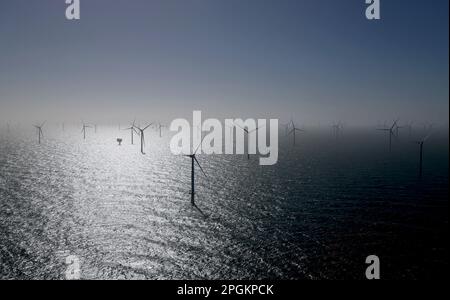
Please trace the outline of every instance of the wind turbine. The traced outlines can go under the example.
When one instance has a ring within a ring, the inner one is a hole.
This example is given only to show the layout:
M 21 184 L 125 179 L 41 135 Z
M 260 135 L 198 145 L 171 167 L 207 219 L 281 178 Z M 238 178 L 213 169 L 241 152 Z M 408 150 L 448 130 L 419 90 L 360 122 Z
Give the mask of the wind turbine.
M 37 129 L 38 137 L 38 143 L 41 144 L 41 138 L 43 137 L 43 133 L 42 129 L 45 123 L 45 121 L 40 125 L 35 125 L 33 126 Z
M 83 122 L 83 127 L 81 132 L 83 133 L 83 138 L 85 141 L 86 137 L 86 128 L 92 128 L 91 126 L 87 125 L 84 123 Z
M 150 123 L 150 124 L 143 128 L 141 128 L 137 126 L 134 126 L 140 131 L 141 143 L 141 153 L 145 155 L 144 150 L 145 140 L 144 131 L 154 123 Z
M 419 164 L 419 177 L 422 177 L 423 165 L 423 146 L 426 141 L 427 141 L 431 134 L 431 131 L 429 134 L 422 139 L 416 142 L 419 146 L 420 147 Z
M 134 120 L 132 124 L 129 128 L 123 129 L 126 130 L 130 130 L 131 136 L 131 144 L 134 145 L 134 133 L 138 134 L 139 136 L 139 132 L 136 129 L 135 122 Z
M 399 137 L 399 129 L 402 129 L 406 126 L 399 126 L 398 123 L 395 127 L 396 135 L 396 137 Z
M 337 122 L 333 123 L 332 127 L 333 131 L 333 135 L 337 138 L 341 135 L 341 131 L 343 130 L 344 126 L 342 123 L 343 122 Z
M 196 206 L 195 201 L 195 164 L 196 162 L 198 166 L 205 177 L 208 177 L 201 166 L 196 157 L 196 154 L 202 144 L 203 140 L 204 139 L 202 139 L 196 150 L 192 153 L 194 154 L 187 155 L 183 155 L 191 158 L 191 204 L 192 206 Z
M 290 132 L 289 133 L 289 134 L 293 134 L 293 143 L 294 147 L 296 143 L 296 133 L 297 131 L 302 132 L 306 131 L 302 129 L 296 127 L 293 121 L 291 119 L 291 124 L 292 128 Z
M 256 132 L 261 128 L 255 127 L 257 128 L 250 131 L 248 131 L 248 129 L 242 127 L 238 124 L 235 124 L 239 127 L 244 130 L 244 131 L 247 135 L 247 137 L 248 139 L 248 135 L 251 133 L 255 132 L 256 130 Z M 247 152 L 247 156 L 248 160 L 250 159 L 250 155 L 248 151 Z
M 376 130 L 388 132 L 389 134 L 389 152 L 391 152 L 392 148 L 392 137 L 395 136 L 394 132 L 394 128 L 396 127 L 399 120 L 398 119 L 394 121 L 394 122 L 390 128 L 380 128 Z
M 165 126 L 160 123 L 159 123 L 156 128 L 159 130 L 159 135 L 161 139 L 162 136 L 162 128 L 167 127 Z

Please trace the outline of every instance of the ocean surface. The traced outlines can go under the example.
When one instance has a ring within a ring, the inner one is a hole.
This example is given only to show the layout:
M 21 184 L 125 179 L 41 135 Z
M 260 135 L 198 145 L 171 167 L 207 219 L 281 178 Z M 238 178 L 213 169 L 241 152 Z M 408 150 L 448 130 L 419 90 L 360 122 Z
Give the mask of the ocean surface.
M 80 259 L 81 279 L 365 279 L 366 257 L 373 254 L 379 256 L 381 263 L 381 277 L 385 279 L 425 279 L 445 276 L 448 268 L 448 149 L 448 131 L 434 133 L 424 145 L 424 171 L 422 179 L 418 177 L 419 146 L 410 142 L 425 134 L 422 129 L 415 129 L 412 136 L 402 131 L 389 152 L 387 135 L 374 129 L 348 130 L 337 140 L 329 129 L 311 129 L 297 136 L 297 145 L 293 147 L 291 138 L 280 134 L 278 163 L 273 166 L 259 166 L 258 156 L 234 155 L 197 155 L 207 177 L 196 168 L 196 209 L 190 205 L 190 158 L 175 156 L 169 151 L 170 132 L 163 130 L 163 138 L 153 128 L 146 131 L 146 155 L 140 154 L 138 136 L 131 146 L 129 131 L 119 131 L 117 127 L 98 126 L 97 134 L 90 128 L 85 141 L 78 127 L 67 127 L 65 131 L 49 124 L 44 127 L 44 137 L 40 146 L 32 126 L 0 131 L 0 279 L 64 279 L 67 267 L 65 257 L 72 254 Z M 124 139 L 120 147 L 116 141 L 117 136 Z

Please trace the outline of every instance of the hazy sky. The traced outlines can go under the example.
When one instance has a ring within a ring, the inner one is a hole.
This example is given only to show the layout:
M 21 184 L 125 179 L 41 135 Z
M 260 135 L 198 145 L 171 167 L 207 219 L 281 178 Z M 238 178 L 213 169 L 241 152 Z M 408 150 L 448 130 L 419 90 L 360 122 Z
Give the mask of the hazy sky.
M 0 116 L 4 121 L 22 117 L 37 120 L 68 115 L 74 119 L 144 118 L 150 120 L 167 120 L 200 109 L 208 116 L 255 117 L 277 117 L 288 119 L 292 116 L 300 123 L 310 124 L 344 119 L 348 124 L 373 124 L 380 120 L 389 120 L 398 116 L 404 120 L 427 120 L 448 124 L 449 95 L 448 0 L 382 0 L 381 21 L 368 21 L 365 17 L 365 0 L 359 0 L 134 0 L 81 0 L 81 21 L 65 20 L 65 0 L 0 0 Z

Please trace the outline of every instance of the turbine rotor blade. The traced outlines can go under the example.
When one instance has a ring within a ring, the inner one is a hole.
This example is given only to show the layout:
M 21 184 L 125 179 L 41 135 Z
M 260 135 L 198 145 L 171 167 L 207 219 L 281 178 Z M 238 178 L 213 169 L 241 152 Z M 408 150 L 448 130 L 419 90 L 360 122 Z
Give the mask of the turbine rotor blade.
M 194 153 L 192 154 L 195 155 L 196 154 L 202 144 L 204 139 L 206 136 L 203 136 L 200 143 L 197 147 Z
M 258 127 L 255 129 L 249 132 L 251 133 L 259 130 L 260 129 L 265 127 L 265 125 L 261 126 L 263 127 Z
M 200 169 L 206 178 L 207 177 L 208 177 L 199 163 L 196 157 L 195 158 L 195 154 L 193 157 Z
M 246 132 L 248 135 L 248 132 L 249 134 L 248 129 L 244 128 L 238 124 L 234 124 L 236 125 Z
M 393 124 L 391 127 L 391 130 L 396 126 L 399 120 L 397 119 Z

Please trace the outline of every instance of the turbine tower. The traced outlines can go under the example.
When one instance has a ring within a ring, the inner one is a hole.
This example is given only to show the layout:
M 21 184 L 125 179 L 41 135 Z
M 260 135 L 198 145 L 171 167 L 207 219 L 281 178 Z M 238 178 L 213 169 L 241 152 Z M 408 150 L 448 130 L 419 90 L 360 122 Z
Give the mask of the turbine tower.
M 201 145 L 203 141 L 203 138 L 202 140 L 195 151 L 192 154 L 188 155 L 183 155 L 190 158 L 191 158 L 191 204 L 192 206 L 196 206 L 195 201 L 195 164 L 196 162 L 198 166 L 206 178 L 207 176 L 197 159 L 196 156 L 197 151 L 199 150 Z

